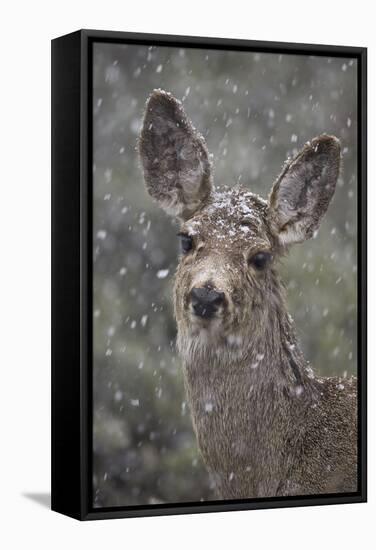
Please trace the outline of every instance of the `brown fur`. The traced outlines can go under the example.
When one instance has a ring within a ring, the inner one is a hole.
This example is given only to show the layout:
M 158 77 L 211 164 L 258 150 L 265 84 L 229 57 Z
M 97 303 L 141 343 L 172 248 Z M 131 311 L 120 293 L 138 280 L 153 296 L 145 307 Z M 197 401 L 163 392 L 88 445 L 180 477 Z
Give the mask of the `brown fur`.
M 340 145 L 335 137 L 323 135 L 307 144 L 295 159 L 287 163 L 274 185 L 268 202 L 240 187 L 218 190 L 212 186 L 209 157 L 204 141 L 188 120 L 180 105 L 170 94 L 156 89 L 148 100 L 140 142 L 140 153 L 148 191 L 161 206 L 181 220 L 181 232 L 192 237 L 193 249 L 182 257 L 175 278 L 174 303 L 178 332 L 178 348 L 182 357 L 186 389 L 199 448 L 221 498 L 241 498 L 345 492 L 357 490 L 357 400 L 355 379 L 321 378 L 315 376 L 303 357 L 297 341 L 293 322 L 286 308 L 283 286 L 277 272 L 278 259 L 292 243 L 306 240 L 316 231 L 334 193 L 340 165 Z M 207 319 L 193 314 L 190 296 L 192 288 L 210 287 L 224 293 L 225 299 L 213 318 Z M 252 257 L 259 251 L 270 253 L 271 262 L 260 271 L 252 263 Z

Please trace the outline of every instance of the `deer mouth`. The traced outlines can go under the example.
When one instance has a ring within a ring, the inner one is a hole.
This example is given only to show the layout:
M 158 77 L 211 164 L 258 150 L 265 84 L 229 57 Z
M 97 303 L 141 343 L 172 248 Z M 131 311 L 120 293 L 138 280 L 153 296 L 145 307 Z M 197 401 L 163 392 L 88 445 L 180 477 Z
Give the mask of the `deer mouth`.
M 197 317 L 204 319 L 211 319 L 215 317 L 216 317 L 217 310 L 215 307 L 208 305 L 197 304 L 192 306 L 192 311 L 194 316 Z

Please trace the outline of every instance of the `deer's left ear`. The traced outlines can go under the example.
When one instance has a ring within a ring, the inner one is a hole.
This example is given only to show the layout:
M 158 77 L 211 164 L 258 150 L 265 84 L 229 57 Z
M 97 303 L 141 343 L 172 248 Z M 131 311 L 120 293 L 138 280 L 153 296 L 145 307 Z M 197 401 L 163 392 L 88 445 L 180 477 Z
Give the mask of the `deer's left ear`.
M 272 189 L 269 199 L 269 213 L 271 225 L 278 237 L 281 244 L 286 245 L 303 241 L 311 237 L 318 228 L 334 193 L 340 167 L 340 141 L 333 136 L 321 135 L 305 145 L 301 152 L 291 161 L 287 163 Z

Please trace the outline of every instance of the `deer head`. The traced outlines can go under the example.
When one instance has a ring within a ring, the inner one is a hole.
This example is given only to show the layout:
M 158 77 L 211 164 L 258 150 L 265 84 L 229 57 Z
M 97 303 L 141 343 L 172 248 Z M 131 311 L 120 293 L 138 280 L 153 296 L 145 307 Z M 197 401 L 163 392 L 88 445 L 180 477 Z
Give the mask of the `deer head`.
M 295 158 L 286 162 L 282 171 L 272 187 L 267 201 L 240 187 L 218 189 L 214 187 L 211 163 L 204 139 L 192 125 L 179 102 L 172 95 L 161 90 L 155 90 L 148 99 L 139 144 L 139 148 L 147 189 L 152 198 L 169 214 L 180 220 L 181 256 L 175 283 L 175 312 L 178 325 L 178 343 L 183 354 L 194 340 L 196 348 L 210 346 L 243 347 L 245 338 L 251 344 L 256 334 L 268 339 L 270 320 L 283 316 L 284 308 L 283 295 L 276 268 L 279 259 L 290 246 L 310 238 L 317 230 L 333 195 L 340 168 L 340 145 L 337 138 L 324 134 L 307 143 Z

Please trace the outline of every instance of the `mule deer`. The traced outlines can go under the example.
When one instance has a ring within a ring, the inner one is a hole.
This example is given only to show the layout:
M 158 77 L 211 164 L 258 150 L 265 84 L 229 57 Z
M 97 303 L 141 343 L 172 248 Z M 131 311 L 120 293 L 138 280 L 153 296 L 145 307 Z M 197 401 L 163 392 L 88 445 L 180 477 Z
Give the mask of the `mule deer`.
M 340 165 L 340 143 L 334 136 L 322 135 L 307 143 L 296 157 L 285 164 L 266 201 L 242 187 L 217 189 L 213 186 L 211 164 L 205 141 L 192 125 L 179 102 L 171 94 L 156 89 L 148 99 L 139 144 L 139 148 L 147 189 L 152 198 L 169 214 L 179 219 L 182 254 L 176 275 L 174 290 L 174 307 L 178 330 L 177 343 L 183 362 L 185 384 L 199 449 L 220 497 L 228 499 L 357 491 L 357 404 L 356 379 L 322 378 L 314 375 L 299 347 L 292 318 L 287 312 L 283 287 L 277 272 L 278 260 L 290 246 L 313 237 L 334 193 Z

